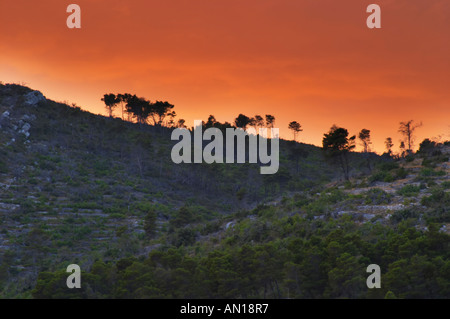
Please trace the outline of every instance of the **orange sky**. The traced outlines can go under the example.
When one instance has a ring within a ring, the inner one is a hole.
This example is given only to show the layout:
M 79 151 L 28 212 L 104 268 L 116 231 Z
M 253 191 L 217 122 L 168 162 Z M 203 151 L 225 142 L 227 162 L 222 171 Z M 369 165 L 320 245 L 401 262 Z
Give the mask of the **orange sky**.
M 364 128 L 371 129 L 375 150 L 382 152 L 384 138 L 391 136 L 398 148 L 398 122 L 413 119 L 424 124 L 417 132 L 417 145 L 425 137 L 450 138 L 450 0 L 170 0 L 164 1 L 142 0 L 121 1 L 117 0 L 25 0 L 0 0 L 0 81 L 23 83 L 41 91 L 49 98 L 74 103 L 95 113 L 105 113 L 100 97 L 105 93 L 134 93 L 152 100 L 167 100 L 174 104 L 178 115 L 192 125 L 194 119 L 205 119 L 213 113 L 219 121 L 232 121 L 240 113 L 252 116 L 256 114 L 274 114 L 283 138 L 292 139 L 286 125 L 293 120 L 300 122 L 305 130 L 299 136 L 300 141 L 320 145 L 323 135 L 333 123 L 345 127 L 354 135 Z M 82 8 L 82 30 L 69 30 L 66 26 L 66 6 L 75 2 Z M 373 2 L 382 7 L 382 29 L 371 30 L 366 27 L 366 8 Z

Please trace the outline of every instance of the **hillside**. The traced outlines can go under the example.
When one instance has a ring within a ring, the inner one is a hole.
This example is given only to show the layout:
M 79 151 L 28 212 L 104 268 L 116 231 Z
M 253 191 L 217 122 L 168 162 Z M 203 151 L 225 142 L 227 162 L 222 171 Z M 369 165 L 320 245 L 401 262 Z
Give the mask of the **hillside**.
M 338 282 L 352 281 L 352 291 L 347 291 L 334 282 L 333 274 L 371 262 L 377 262 L 392 270 L 401 262 L 409 262 L 415 255 L 423 263 L 434 261 L 436 278 L 442 278 L 428 297 L 449 297 L 448 261 L 449 203 L 449 145 L 435 145 L 428 150 L 398 161 L 372 154 L 373 173 L 367 170 L 365 157 L 357 153 L 351 153 L 352 170 L 350 183 L 343 181 L 338 167 L 325 158 L 321 149 L 311 145 L 298 144 L 305 156 L 299 160 L 292 154 L 292 142 L 280 141 L 280 170 L 276 175 L 261 176 L 258 164 L 174 164 L 169 156 L 174 142 L 170 140 L 170 128 L 141 125 L 89 113 L 78 108 L 46 99 L 41 93 L 19 85 L 0 85 L 0 297 L 74 297 L 63 288 L 66 266 L 77 262 L 86 273 L 90 288 L 78 293 L 83 297 L 176 297 L 296 297 L 300 298 L 341 297 L 384 297 L 387 291 L 379 295 L 369 295 L 354 282 L 363 283 L 365 272 L 341 274 Z M 151 280 L 140 280 L 122 272 L 131 267 L 153 275 Z M 321 272 L 315 274 L 308 261 L 314 255 Z M 292 279 L 296 276 L 311 276 L 306 288 L 301 280 Z M 395 283 L 391 289 L 396 295 L 404 293 Z M 253 268 L 254 286 L 246 279 Z M 245 260 L 250 263 L 246 266 L 239 264 Z M 397 242 L 404 235 L 407 241 Z

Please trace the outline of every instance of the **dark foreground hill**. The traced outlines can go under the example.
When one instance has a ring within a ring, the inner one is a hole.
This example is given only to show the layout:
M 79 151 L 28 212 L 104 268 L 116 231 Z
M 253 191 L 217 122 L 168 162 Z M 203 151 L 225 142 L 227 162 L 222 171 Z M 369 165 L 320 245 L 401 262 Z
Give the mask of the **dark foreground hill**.
M 174 142 L 170 140 L 171 129 L 138 124 L 92 114 L 73 106 L 48 100 L 38 92 L 18 85 L 0 85 L 0 297 L 169 298 L 265 297 L 296 298 L 358 298 L 391 296 L 406 297 L 450 297 L 450 269 L 447 228 L 449 217 L 448 146 L 434 145 L 432 151 L 400 161 L 373 156 L 373 163 L 377 168 L 371 175 L 366 170 L 366 159 L 358 153 L 351 154 L 352 180 L 346 183 L 340 182 L 339 168 L 325 159 L 320 149 L 311 145 L 297 144 L 305 156 L 298 160 L 292 151 L 292 142 L 280 141 L 280 171 L 274 175 L 261 176 L 258 164 L 174 164 L 169 156 Z M 365 267 L 372 263 L 379 264 L 386 275 L 386 285 L 379 291 L 368 290 L 365 284 Z M 83 272 L 83 288 L 74 292 L 65 286 L 68 264 L 79 264 Z

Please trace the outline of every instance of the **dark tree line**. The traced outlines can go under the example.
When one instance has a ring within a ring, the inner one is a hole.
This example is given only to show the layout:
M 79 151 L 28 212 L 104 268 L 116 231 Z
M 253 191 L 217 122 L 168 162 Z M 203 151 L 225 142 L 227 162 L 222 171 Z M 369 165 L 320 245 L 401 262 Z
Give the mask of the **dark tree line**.
M 356 135 L 350 136 L 347 129 L 338 127 L 335 125 L 331 127 L 328 133 L 325 133 L 323 139 L 323 149 L 328 157 L 336 161 L 340 166 L 346 180 L 349 181 L 350 171 L 349 154 L 355 147 Z M 400 158 L 413 153 L 412 147 L 413 148 L 415 137 L 415 130 L 423 124 L 421 123 L 415 125 L 413 120 L 404 122 L 400 122 L 400 126 L 398 132 L 402 134 L 402 139 L 399 146 L 400 152 L 398 155 L 394 155 L 392 149 L 394 145 L 391 137 L 386 138 L 384 143 L 387 151 L 385 155 L 392 158 Z M 372 173 L 372 166 L 370 160 L 371 146 L 371 131 L 367 129 L 363 129 L 357 134 L 363 148 L 362 152 L 367 162 L 368 171 Z M 294 141 L 296 138 L 296 122 L 290 122 L 289 127 L 294 133 Z
M 435 224 L 430 224 L 429 232 L 421 232 L 402 221 L 395 230 L 379 225 L 358 226 L 344 218 L 324 225 L 321 221 L 309 221 L 298 216 L 274 218 L 271 224 L 276 230 L 256 225 L 243 231 L 252 243 L 245 242 L 243 235 L 235 234 L 225 243 L 203 254 L 190 253 L 188 247 L 152 250 L 145 259 L 132 257 L 121 259 L 113 263 L 97 259 L 88 272 L 83 272 L 81 289 L 67 289 L 66 282 L 67 274 L 64 269 L 56 272 L 41 272 L 32 294 L 34 298 L 191 298 L 328 298 L 350 298 L 354 299 L 375 298 L 438 298 L 447 299 L 450 295 L 448 280 L 450 265 L 448 258 L 448 235 L 439 231 Z M 366 285 L 367 265 L 375 262 L 383 269 L 381 289 L 368 289 Z M 282 238 L 274 239 L 271 231 Z
M 275 118 L 273 115 L 265 115 L 265 120 L 261 115 L 256 115 L 253 117 L 249 117 L 243 114 L 239 114 L 235 119 L 233 123 L 226 122 L 222 123 L 217 120 L 213 114 L 209 116 L 206 122 L 203 122 L 203 126 L 205 129 L 210 128 L 217 128 L 221 130 L 225 130 L 227 128 L 239 128 L 245 131 L 250 127 L 253 127 L 258 134 L 258 129 L 262 128 L 265 126 L 268 128 L 274 128 Z
M 243 114 L 239 114 L 239 116 L 235 119 L 234 123 L 237 128 L 241 128 L 245 130 L 250 126 L 254 128 L 257 133 L 258 129 L 264 127 L 265 124 L 267 128 L 274 128 L 275 121 L 275 117 L 274 116 L 269 114 L 265 115 L 265 122 L 263 117 L 259 115 L 255 115 L 254 117 L 249 117 Z
M 128 113 L 128 120 L 134 119 L 138 124 L 152 124 L 156 126 L 180 127 L 184 126 L 185 121 L 181 118 L 176 124 L 174 121 L 176 114 L 174 110 L 174 105 L 166 101 L 158 101 L 152 102 L 142 97 L 139 97 L 128 93 L 115 95 L 111 93 L 106 95 L 100 100 L 104 101 L 105 105 L 110 117 L 112 117 L 113 111 L 120 103 L 122 111 L 122 119 L 124 119 L 124 113 Z
M 122 119 L 124 119 L 124 113 L 128 114 L 128 120 L 134 120 L 140 124 L 152 124 L 156 126 L 164 126 L 171 127 L 186 128 L 185 120 L 181 119 L 175 122 L 176 114 L 174 110 L 174 105 L 166 101 L 158 101 L 152 102 L 144 98 L 127 93 L 114 95 L 113 93 L 105 94 L 102 99 L 111 118 L 114 110 L 120 104 L 122 112 Z M 333 125 L 327 133 L 325 133 L 322 142 L 322 147 L 327 157 L 335 161 L 340 165 L 345 179 L 348 181 L 350 177 L 350 172 L 349 153 L 355 149 L 356 145 L 356 135 L 350 136 L 347 129 Z M 254 129 L 258 135 L 258 130 L 265 126 L 268 128 L 274 128 L 275 122 L 275 116 L 268 114 L 264 117 L 258 114 L 253 117 L 250 117 L 241 113 L 235 118 L 233 123 L 226 122 L 222 123 L 216 120 L 214 116 L 210 115 L 207 121 L 202 123 L 204 128 L 218 128 L 223 131 L 227 128 L 239 128 L 245 131 L 250 127 Z M 415 136 L 415 130 L 423 124 L 421 123 L 415 124 L 413 120 L 401 122 L 398 132 L 402 134 L 403 138 L 400 142 L 399 146 L 400 150 L 398 157 L 403 157 L 412 153 Z M 296 121 L 291 121 L 288 125 L 288 129 L 292 131 L 293 135 L 293 142 L 290 148 L 291 156 L 296 159 L 298 173 L 299 162 L 300 158 L 308 155 L 300 149 L 297 143 L 298 134 L 303 131 L 302 125 Z M 369 154 L 371 151 L 371 131 L 367 129 L 363 129 L 357 134 L 363 148 L 362 152 L 367 160 L 367 166 L 370 172 L 372 171 Z M 392 149 L 394 145 L 392 138 L 388 137 L 385 141 L 387 156 L 392 157 L 394 156 Z

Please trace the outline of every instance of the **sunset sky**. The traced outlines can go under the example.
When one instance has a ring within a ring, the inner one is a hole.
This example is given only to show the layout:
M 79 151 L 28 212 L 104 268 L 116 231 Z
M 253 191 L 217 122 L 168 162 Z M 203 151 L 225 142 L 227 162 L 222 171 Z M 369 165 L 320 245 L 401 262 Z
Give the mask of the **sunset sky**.
M 399 122 L 413 119 L 424 124 L 417 132 L 417 146 L 424 137 L 450 137 L 450 0 L 158 0 L 69 0 L 0 0 L 0 81 L 7 83 L 23 83 L 44 93 L 47 98 L 74 103 L 94 113 L 106 114 L 101 97 L 106 93 L 132 93 L 153 100 L 166 100 L 174 104 L 179 118 L 184 118 L 190 127 L 195 119 L 206 119 L 211 113 L 220 121 L 232 121 L 240 112 L 250 116 L 257 114 L 274 114 L 283 138 L 291 139 L 292 135 L 287 128 L 289 122 L 295 120 L 301 123 L 304 130 L 299 136 L 299 141 L 320 145 L 324 133 L 334 124 L 347 128 L 354 135 L 364 128 L 371 130 L 375 150 L 384 151 L 384 138 L 392 136 L 397 151 L 400 137 L 398 130 Z M 372 3 L 378 3 L 382 10 L 382 29 L 368 29 L 366 7 Z M 66 7 L 72 3 L 80 4 L 82 15 L 82 29 L 68 29 Z

